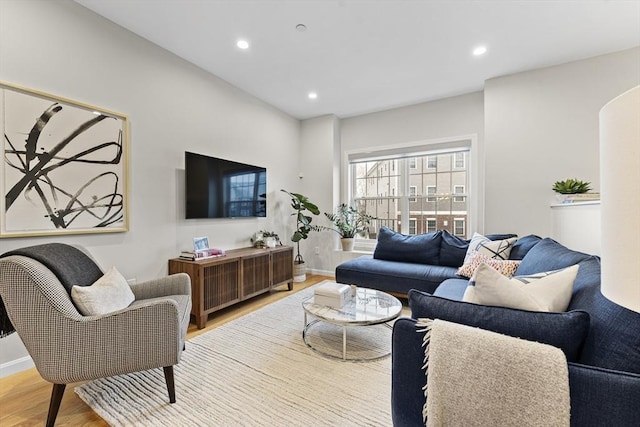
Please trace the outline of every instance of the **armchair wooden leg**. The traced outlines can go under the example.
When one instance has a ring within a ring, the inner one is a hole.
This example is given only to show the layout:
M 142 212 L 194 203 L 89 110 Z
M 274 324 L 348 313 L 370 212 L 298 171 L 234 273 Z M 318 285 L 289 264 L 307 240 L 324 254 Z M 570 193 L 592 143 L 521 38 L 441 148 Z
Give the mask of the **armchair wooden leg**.
M 169 366 L 167 367 L 163 367 L 165 379 L 169 396 L 170 403 L 176 403 L 175 390 L 174 377 L 173 366 Z
M 66 384 L 53 384 L 53 386 L 46 425 L 48 427 L 53 427 L 55 423 L 58 412 L 63 395 L 65 390 Z

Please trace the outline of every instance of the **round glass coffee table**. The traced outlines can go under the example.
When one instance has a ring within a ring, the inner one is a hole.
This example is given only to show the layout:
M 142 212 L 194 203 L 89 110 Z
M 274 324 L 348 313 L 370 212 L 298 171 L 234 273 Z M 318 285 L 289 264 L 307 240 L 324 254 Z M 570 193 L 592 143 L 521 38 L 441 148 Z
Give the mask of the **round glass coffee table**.
M 341 308 L 337 309 L 322 305 L 315 304 L 313 295 L 302 302 L 304 313 L 304 326 L 302 334 L 304 343 L 312 350 L 326 357 L 352 361 L 377 360 L 388 356 L 390 352 L 366 358 L 347 358 L 347 327 L 354 326 L 369 326 L 383 324 L 390 328 L 389 322 L 395 319 L 400 315 L 402 308 L 401 302 L 393 296 L 384 292 L 372 289 L 358 287 L 355 297 L 351 297 L 347 303 Z M 326 322 L 342 327 L 342 357 L 337 357 L 318 348 L 309 343 L 307 336 L 310 328 L 319 322 Z M 308 321 L 308 315 L 315 319 Z

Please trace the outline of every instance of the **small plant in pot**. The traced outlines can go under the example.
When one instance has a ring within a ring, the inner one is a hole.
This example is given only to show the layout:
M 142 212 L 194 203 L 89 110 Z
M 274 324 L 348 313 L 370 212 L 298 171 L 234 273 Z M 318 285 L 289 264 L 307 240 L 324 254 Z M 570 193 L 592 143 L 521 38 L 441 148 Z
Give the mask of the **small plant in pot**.
M 367 231 L 372 220 L 377 219 L 364 211 L 360 211 L 353 207 L 343 203 L 337 206 L 336 213 L 325 213 L 325 215 L 333 224 L 333 228 L 329 227 L 324 228 L 334 231 L 340 235 L 344 251 L 348 251 L 352 250 L 355 236 Z
M 575 179 L 568 179 L 561 181 L 556 181 L 551 189 L 556 192 L 562 194 L 579 194 L 586 193 L 591 190 L 590 183 L 591 182 L 587 182 Z
M 321 231 L 320 227 L 311 224 L 313 219 L 308 213 L 315 215 L 319 215 L 319 208 L 314 204 L 305 196 L 298 193 L 293 193 L 282 189 L 281 191 L 289 195 L 291 199 L 291 206 L 294 211 L 291 215 L 296 217 L 296 229 L 291 238 L 292 242 L 296 243 L 297 249 L 297 254 L 294 259 L 294 280 L 299 282 L 306 280 L 306 275 L 304 267 L 304 260 L 300 253 L 300 248 L 299 244 L 301 240 L 307 239 L 310 231 Z
M 580 180 L 573 178 L 575 179 L 568 179 L 561 181 L 556 181 L 552 188 L 555 193 L 556 191 L 556 199 L 562 203 L 571 203 L 577 201 L 585 201 L 596 200 L 600 198 L 600 193 L 591 193 L 591 183 Z

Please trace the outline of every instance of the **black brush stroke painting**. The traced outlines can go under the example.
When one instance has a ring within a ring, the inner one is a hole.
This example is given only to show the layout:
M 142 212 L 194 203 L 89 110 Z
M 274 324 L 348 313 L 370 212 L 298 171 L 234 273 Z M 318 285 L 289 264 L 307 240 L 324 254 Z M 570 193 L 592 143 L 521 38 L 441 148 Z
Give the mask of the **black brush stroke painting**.
M 63 230 L 93 228 L 106 228 L 124 223 L 125 203 L 122 166 L 123 159 L 124 145 L 123 128 L 120 124 L 108 127 L 100 126 L 104 121 L 123 120 L 97 111 L 87 115 L 86 111 L 57 102 L 53 102 L 45 107 L 33 121 L 31 128 L 9 135 L 5 125 L 4 144 L 5 180 L 10 169 L 12 179 L 5 182 L 4 214 L 6 220 L 20 202 L 29 209 L 39 209 L 38 217 L 47 219 L 50 229 Z M 68 111 L 80 120 L 64 120 L 65 126 L 55 126 L 55 130 L 48 132 L 57 117 Z M 22 224 L 26 232 L 31 230 L 30 224 Z

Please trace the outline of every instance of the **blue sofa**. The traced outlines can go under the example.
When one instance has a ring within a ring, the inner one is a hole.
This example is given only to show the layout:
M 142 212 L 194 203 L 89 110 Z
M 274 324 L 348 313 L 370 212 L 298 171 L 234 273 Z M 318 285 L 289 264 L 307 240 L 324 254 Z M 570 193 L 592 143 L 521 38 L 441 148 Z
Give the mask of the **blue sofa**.
M 383 227 L 379 230 L 377 244 L 373 255 L 364 255 L 342 263 L 335 270 L 336 282 L 371 288 L 391 293 L 407 295 L 412 288 L 431 293 L 445 280 L 457 277 L 457 269 L 462 265 L 470 242 L 455 236 L 444 230 L 418 235 L 404 235 Z M 510 259 L 518 260 L 522 258 L 530 247 L 530 239 L 523 240 L 511 249 Z M 515 234 L 491 234 L 486 236 L 491 240 L 499 240 L 515 237 Z
M 556 346 L 563 350 L 568 360 L 572 426 L 640 426 L 640 315 L 608 300 L 600 293 L 600 261 L 598 257 L 570 250 L 552 239 L 527 236 L 530 247 L 518 268 L 516 276 L 564 268 L 576 264 L 580 266 L 573 288 L 573 293 L 567 313 L 545 313 L 466 303 L 461 300 L 468 282 L 459 278 L 445 280 L 432 294 L 414 290 L 409 292 L 409 303 L 413 317 L 400 319 L 394 325 L 392 343 L 392 417 L 395 426 L 423 426 L 422 409 L 425 400 L 422 388 L 426 381 L 423 366 L 424 351 L 422 347 L 423 333 L 416 332 L 415 319 L 423 317 L 447 320 Z

